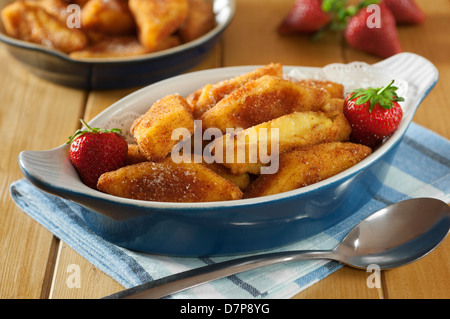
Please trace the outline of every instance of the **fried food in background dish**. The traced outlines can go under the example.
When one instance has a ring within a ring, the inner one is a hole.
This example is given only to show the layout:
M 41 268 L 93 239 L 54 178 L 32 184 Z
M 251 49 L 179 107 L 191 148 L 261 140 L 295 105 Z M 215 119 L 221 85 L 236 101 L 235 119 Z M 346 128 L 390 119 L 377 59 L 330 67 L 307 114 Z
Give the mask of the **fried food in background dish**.
M 186 128 L 192 135 L 194 131 L 194 121 L 189 106 L 184 97 L 174 94 L 165 97 L 153 104 L 147 112 L 134 121 L 130 130 L 136 141 L 142 154 L 150 161 L 161 161 L 170 153 L 172 149 L 182 138 L 172 139 L 172 133 L 175 129 Z
M 92 57 L 96 58 L 132 56 L 169 49 L 199 37 L 215 27 L 215 16 L 212 6 L 208 0 L 16 0 L 5 7 L 2 11 L 1 17 L 6 32 L 9 36 L 22 40 L 39 44 L 59 50 L 66 53 L 87 49 L 72 56 L 86 58 Z M 81 8 L 81 28 L 68 26 L 68 21 L 76 22 L 76 12 L 68 6 L 74 4 Z M 118 38 L 124 36 L 134 36 L 140 41 L 141 48 L 131 42 L 125 47 L 125 41 L 120 44 Z M 108 45 L 107 41 L 113 42 Z
M 71 14 L 71 12 L 67 10 L 68 2 L 65 0 L 36 0 L 32 1 L 38 6 L 42 7 L 44 9 L 63 23 L 66 24 L 68 18 Z
M 146 53 L 146 51 L 135 36 L 117 36 L 115 37 L 109 37 L 103 38 L 96 43 L 85 48 L 85 49 L 76 51 L 70 53 L 70 57 L 75 58 L 93 58 L 116 57 L 123 57 L 140 55 Z
M 136 26 L 134 18 L 129 9 L 127 0 L 89 0 L 81 10 L 81 25 L 84 30 L 95 31 L 110 35 L 129 35 L 134 33 Z
M 275 128 L 278 130 L 277 153 L 281 154 L 296 148 L 325 142 L 344 141 L 348 140 L 351 132 L 351 128 L 345 116 L 341 113 L 327 114 L 320 112 L 306 111 L 308 112 L 295 112 L 255 126 L 247 129 L 235 134 L 227 134 L 222 137 L 215 140 L 213 146 L 214 150 L 222 149 L 223 157 L 223 165 L 229 168 L 233 174 L 241 174 L 247 172 L 254 174 L 259 174 L 262 165 L 260 148 L 264 146 L 263 154 L 272 155 L 271 134 L 271 130 Z M 234 160 L 230 161 L 226 159 L 226 154 L 228 146 L 231 146 L 234 154 Z M 238 160 L 238 152 L 239 147 L 243 152 L 245 158 Z M 253 159 L 249 156 L 254 152 Z M 262 130 L 264 134 L 260 134 Z
M 244 198 L 251 198 L 275 194 L 296 189 L 313 184 L 335 175 L 353 166 L 371 154 L 371 149 L 363 145 L 346 142 L 334 142 L 330 143 L 325 143 L 309 146 L 288 152 L 280 155 L 279 162 L 279 170 L 274 174 L 260 175 L 248 188 L 244 194 Z
M 198 38 L 211 30 L 215 27 L 215 15 L 213 9 L 212 2 L 208 0 L 189 0 L 189 9 L 187 17 L 183 24 L 179 28 L 178 32 L 183 42 L 188 42 Z
M 84 7 L 84 5 L 88 4 L 86 3 L 92 0 L 69 0 L 70 2 L 71 3 L 79 5 L 80 7 Z M 65 0 L 61 0 L 66 2 L 68 1 Z
M 129 0 L 129 7 L 135 19 L 138 29 L 138 37 L 141 43 L 149 53 L 156 50 L 160 41 L 172 34 L 178 29 L 187 18 L 189 6 L 188 4 L 188 0 Z
M 209 84 L 188 96 L 187 99 L 191 106 L 195 119 L 200 118 L 200 116 L 215 105 L 225 97 L 238 88 L 251 81 L 259 78 L 265 75 L 272 75 L 280 78 L 283 76 L 282 69 L 282 64 L 276 63 L 272 63 L 267 65 L 260 67 L 253 71 L 233 78 L 225 80 L 215 84 Z
M 164 161 L 156 163 L 154 162 L 144 162 L 132 165 L 126 166 L 115 171 L 106 173 L 100 176 L 97 186 L 99 190 L 112 195 L 133 199 L 151 201 L 176 202 L 199 202 L 222 201 L 240 199 L 243 193 L 236 185 L 220 176 L 200 163 L 174 163 L 169 156 Z
M 87 39 L 84 33 L 77 29 L 71 29 L 58 19 L 33 1 L 17 1 L 10 4 L 3 9 L 1 13 L 2 18 L 6 33 L 15 38 L 39 44 L 68 53 L 85 48 L 88 43 Z
M 203 128 L 219 128 L 224 134 L 227 128 L 240 128 L 245 129 L 293 112 L 312 111 L 320 111 L 330 98 L 329 93 L 323 89 L 317 88 L 307 85 L 298 84 L 275 76 L 265 75 L 257 79 L 250 81 L 232 92 L 207 111 L 201 116 Z

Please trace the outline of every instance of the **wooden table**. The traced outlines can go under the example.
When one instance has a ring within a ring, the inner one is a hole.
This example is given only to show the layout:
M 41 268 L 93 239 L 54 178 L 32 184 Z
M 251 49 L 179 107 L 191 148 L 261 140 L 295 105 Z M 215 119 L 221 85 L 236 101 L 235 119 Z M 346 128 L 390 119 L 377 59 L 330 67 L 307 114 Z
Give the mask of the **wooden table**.
M 23 177 L 19 169 L 17 159 L 21 150 L 44 150 L 59 146 L 79 127 L 79 117 L 89 120 L 121 97 L 133 92 L 136 88 L 107 91 L 86 91 L 64 87 L 45 81 L 31 74 L 18 62 L 9 56 L 4 47 L 0 47 L 0 129 L 2 156 L 0 160 L 1 191 L 0 206 L 0 298 L 98 298 L 118 291 L 124 288 L 91 264 L 19 209 L 9 196 L 9 187 L 12 182 Z M 345 45 L 340 36 L 330 35 L 315 44 L 302 37 L 279 37 L 274 30 L 292 4 L 294 0 L 238 0 L 236 16 L 219 43 L 208 58 L 194 70 L 226 66 L 264 64 L 271 62 L 280 62 L 286 65 L 322 66 L 335 62 L 348 62 L 357 60 L 375 63 L 380 59 L 352 49 Z M 345 267 L 297 295 L 295 298 L 450 298 L 450 237 L 442 245 L 422 260 L 398 269 L 382 272 L 382 289 L 369 289 L 366 284 L 369 273 Z M 448 96 L 450 89 L 450 0 L 419 0 L 427 15 L 427 21 L 422 26 L 411 26 L 398 28 L 403 50 L 417 53 L 431 60 L 440 70 L 439 83 L 419 108 L 414 121 L 450 139 L 450 104 Z M 67 266 L 74 263 L 81 267 L 82 288 L 67 288 Z

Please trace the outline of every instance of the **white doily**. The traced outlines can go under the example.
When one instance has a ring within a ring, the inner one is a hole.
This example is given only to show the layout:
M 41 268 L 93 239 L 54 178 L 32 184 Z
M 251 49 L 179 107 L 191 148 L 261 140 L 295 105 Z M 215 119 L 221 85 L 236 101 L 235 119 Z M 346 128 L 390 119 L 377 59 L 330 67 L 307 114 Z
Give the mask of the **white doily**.
M 408 94 L 408 84 L 405 80 L 396 78 L 388 72 L 388 70 L 372 66 L 363 62 L 353 62 L 348 64 L 342 64 L 338 63 L 330 64 L 321 69 L 317 70 L 313 69 L 309 70 L 301 69 L 294 69 L 286 74 L 286 79 L 297 80 L 311 79 L 331 81 L 342 84 L 344 87 L 344 92 L 347 93 L 357 88 L 378 87 L 382 87 L 394 80 L 394 85 L 398 87 L 397 95 L 406 98 Z
M 102 123 L 102 128 L 108 129 L 117 128 L 122 130 L 122 134 L 125 138 L 128 143 L 135 143 L 135 140 L 130 131 L 131 126 L 135 120 L 141 115 L 135 112 L 126 112 L 116 116 L 107 119 L 103 125 Z

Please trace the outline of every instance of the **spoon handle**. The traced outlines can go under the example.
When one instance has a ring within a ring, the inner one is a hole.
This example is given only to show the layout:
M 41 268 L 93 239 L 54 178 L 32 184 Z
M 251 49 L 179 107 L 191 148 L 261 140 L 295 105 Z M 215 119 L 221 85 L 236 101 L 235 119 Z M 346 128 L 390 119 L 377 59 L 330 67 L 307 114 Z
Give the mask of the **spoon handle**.
M 269 265 L 296 260 L 319 259 L 334 259 L 335 255 L 333 251 L 325 250 L 312 250 L 308 251 L 295 251 L 279 252 L 249 256 L 209 265 L 179 273 L 133 287 L 105 297 L 104 299 L 154 299 L 163 297 L 210 281 L 253 269 Z

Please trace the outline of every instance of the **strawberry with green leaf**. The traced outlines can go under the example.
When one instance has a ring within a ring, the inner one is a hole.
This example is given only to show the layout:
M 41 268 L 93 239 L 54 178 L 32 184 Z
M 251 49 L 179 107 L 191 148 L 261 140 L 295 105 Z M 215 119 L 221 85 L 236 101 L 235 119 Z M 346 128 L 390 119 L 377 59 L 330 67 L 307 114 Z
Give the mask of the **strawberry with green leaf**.
M 71 136 L 67 142 L 70 146 L 70 159 L 84 184 L 94 189 L 97 189 L 97 182 L 99 177 L 104 173 L 118 169 L 126 164 L 128 149 L 128 144 L 124 138 L 120 135 L 121 129 L 114 129 L 108 130 L 97 128 L 92 128 L 82 120 L 81 121 L 86 129 L 77 130 L 74 135 Z
M 384 4 L 380 3 L 376 7 L 380 14 L 376 14 L 367 7 L 360 9 L 358 13 L 350 18 L 347 23 L 344 33 L 345 40 L 352 47 L 383 58 L 387 58 L 398 53 L 402 52 L 397 31 L 395 18 L 389 9 Z
M 380 144 L 383 140 L 390 136 L 397 128 L 403 116 L 403 112 L 399 102 L 404 101 L 404 98 L 397 96 L 398 87 L 393 86 L 394 81 L 391 81 L 389 84 L 381 88 L 364 88 L 357 89 L 347 95 L 344 104 L 344 114 L 352 127 L 351 141 L 365 145 L 373 148 Z

